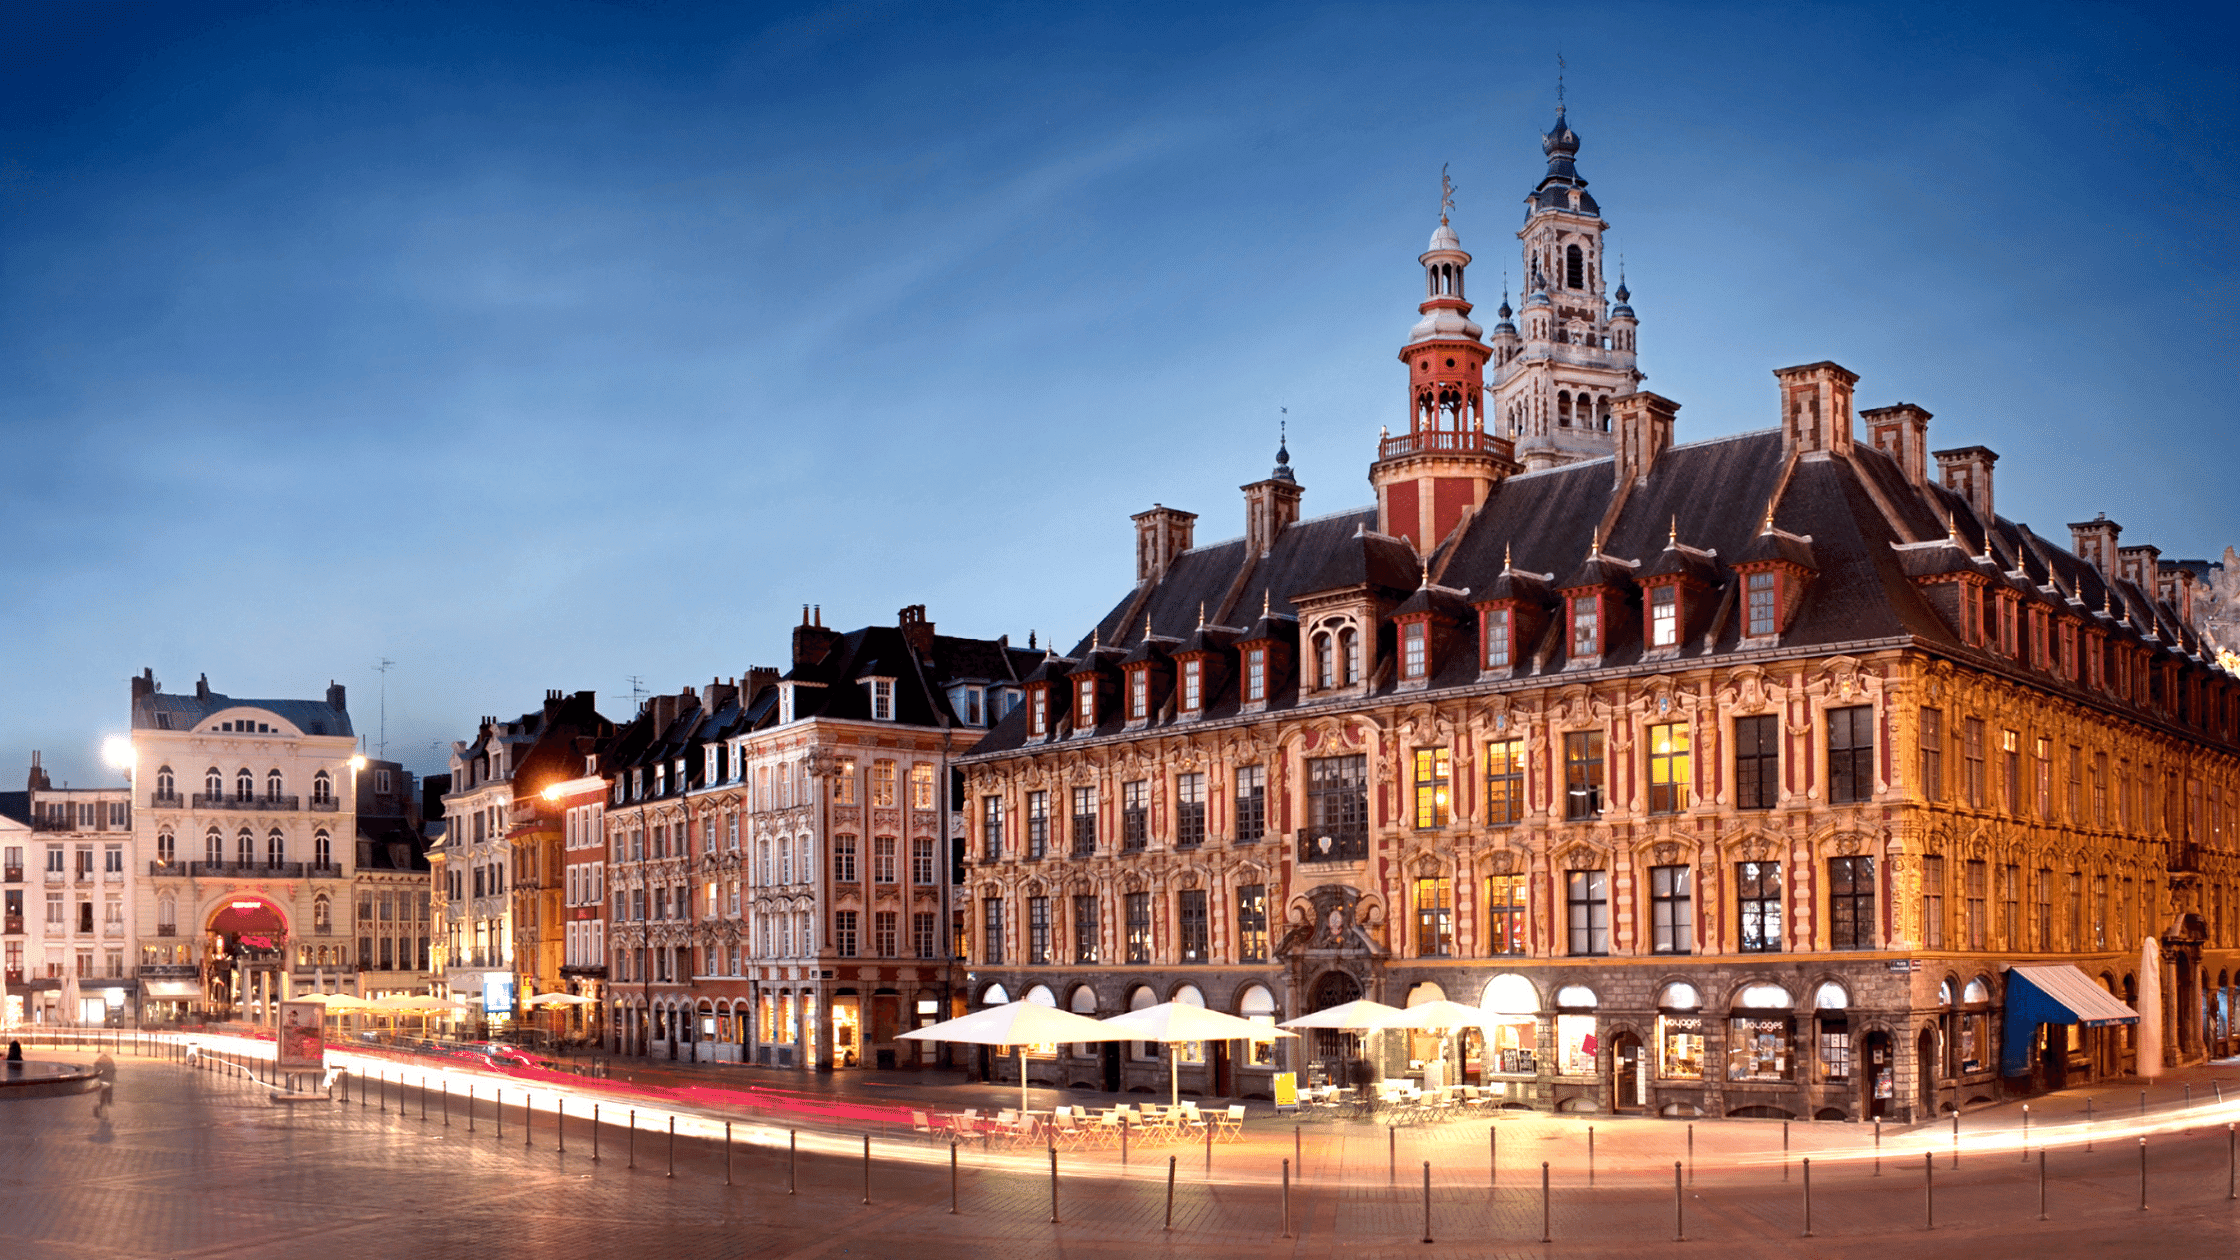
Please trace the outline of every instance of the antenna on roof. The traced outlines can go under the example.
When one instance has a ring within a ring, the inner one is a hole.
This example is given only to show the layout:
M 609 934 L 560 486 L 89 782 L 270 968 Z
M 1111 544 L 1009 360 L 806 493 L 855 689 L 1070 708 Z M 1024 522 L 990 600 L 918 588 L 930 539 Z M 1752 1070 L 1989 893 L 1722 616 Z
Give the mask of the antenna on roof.
M 642 708 L 644 701 L 649 693 L 644 689 L 642 676 L 626 676 L 631 688 L 631 700 L 634 708 Z
M 394 661 L 384 657 L 374 669 L 381 675 L 380 700 L 379 739 L 377 745 L 377 756 L 381 759 L 386 760 L 386 673 L 396 665 Z
M 1564 58 L 1559 49 L 1557 56 L 1559 69 L 1558 82 L 1558 97 L 1559 117 L 1563 114 L 1566 108 L 1564 74 L 1567 66 Z

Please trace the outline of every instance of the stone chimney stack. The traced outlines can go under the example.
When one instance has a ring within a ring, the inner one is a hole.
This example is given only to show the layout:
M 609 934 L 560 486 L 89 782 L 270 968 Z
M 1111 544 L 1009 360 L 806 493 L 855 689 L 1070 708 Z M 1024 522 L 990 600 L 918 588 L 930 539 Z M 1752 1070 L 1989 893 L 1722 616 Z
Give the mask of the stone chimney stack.
M 1822 362 L 1774 370 L 1780 389 L 1785 454 L 1793 454 L 1823 451 L 1848 456 L 1852 443 L 1852 397 L 1857 375 L 1832 362 Z
M 2156 597 L 2159 578 L 2159 548 L 2151 543 L 2118 548 L 2118 577 L 2134 584 L 2150 599 Z
M 131 699 L 135 704 L 142 699 L 156 694 L 160 687 L 153 676 L 152 668 L 144 668 L 142 675 L 131 680 Z
M 898 613 L 898 623 L 902 637 L 921 662 L 931 662 L 935 632 L 935 624 L 926 618 L 926 605 L 919 604 L 903 607 Z
M 822 626 L 820 605 L 813 619 L 809 605 L 803 605 L 802 622 L 793 631 L 793 663 L 796 668 L 821 663 L 837 643 L 841 635 Z
M 2118 577 L 2117 563 L 2118 541 L 2122 526 L 2106 517 L 2105 513 L 2098 513 L 2092 521 L 2071 524 L 2073 553 L 2095 566 L 2104 578 Z
M 27 787 L 29 791 L 36 792 L 51 789 L 51 780 L 41 765 L 41 752 L 35 749 L 31 755 L 31 762 L 28 776 Z
M 1154 508 L 1130 517 L 1136 525 L 1136 580 L 1139 585 L 1148 582 L 1155 583 L 1162 578 L 1175 557 L 1191 548 L 1196 514 L 1155 504 Z
M 765 690 L 777 686 L 779 672 L 775 667 L 761 666 L 751 666 L 746 673 L 744 696 L 745 702 L 750 703 Z
M 1676 414 L 1680 404 L 1649 391 L 1638 391 L 1617 397 L 1613 403 L 1617 442 L 1614 477 L 1618 486 L 1647 479 L 1656 460 L 1672 445 Z
M 326 700 L 330 708 L 339 713 L 346 713 L 346 688 L 341 684 L 330 681 L 326 694 Z
M 1909 483 L 1918 489 L 1928 485 L 1927 429 L 1931 414 L 1917 405 L 1902 402 L 1893 405 L 1861 411 L 1860 416 L 1865 421 L 1871 446 L 1888 454 L 1897 464 Z
M 1998 458 L 1996 453 L 1982 446 L 1971 446 L 1934 452 L 1934 456 L 1938 462 L 1942 484 L 1965 499 L 1981 520 L 1987 524 L 1994 521 L 1993 468 Z

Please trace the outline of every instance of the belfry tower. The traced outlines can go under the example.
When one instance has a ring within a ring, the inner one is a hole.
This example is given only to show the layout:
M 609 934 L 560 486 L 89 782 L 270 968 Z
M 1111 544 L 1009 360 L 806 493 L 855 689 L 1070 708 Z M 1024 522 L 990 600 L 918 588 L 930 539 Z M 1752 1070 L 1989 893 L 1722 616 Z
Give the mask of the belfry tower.
M 1529 471 L 1613 454 L 1612 399 L 1636 390 L 1645 376 L 1635 368 L 1636 320 L 1621 276 L 1613 306 L 1604 299 L 1606 273 L 1603 234 L 1608 228 L 1574 163 L 1580 143 L 1560 104 L 1557 119 L 1541 144 L 1548 163 L 1545 175 L 1527 199 L 1527 218 L 1520 232 L 1525 296 L 1520 328 L 1504 296 L 1492 343 L 1494 431 L 1513 440 L 1516 455 Z
M 1466 270 L 1471 260 L 1449 222 L 1454 187 L 1442 172 L 1441 220 L 1419 262 L 1424 267 L 1426 287 L 1419 318 L 1399 356 L 1408 367 L 1409 419 L 1406 434 L 1384 434 L 1369 477 L 1377 493 L 1380 532 L 1408 539 L 1419 553 L 1430 554 L 1471 509 L 1483 503 L 1495 482 L 1518 470 L 1508 440 L 1486 430 L 1484 372 L 1490 353 L 1481 327 L 1468 318 L 1472 305 L 1466 298 Z

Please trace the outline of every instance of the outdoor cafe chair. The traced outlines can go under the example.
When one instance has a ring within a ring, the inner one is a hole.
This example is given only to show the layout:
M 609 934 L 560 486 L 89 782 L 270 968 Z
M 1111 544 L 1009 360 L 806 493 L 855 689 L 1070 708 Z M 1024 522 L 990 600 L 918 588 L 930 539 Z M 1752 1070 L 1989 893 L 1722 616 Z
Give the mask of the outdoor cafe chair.
M 1241 1140 L 1243 1123 L 1246 1110 L 1243 1104 L 1232 1104 L 1227 1107 L 1225 1112 L 1215 1114 L 1214 1119 L 1218 1127 L 1218 1135 L 1221 1140 Z

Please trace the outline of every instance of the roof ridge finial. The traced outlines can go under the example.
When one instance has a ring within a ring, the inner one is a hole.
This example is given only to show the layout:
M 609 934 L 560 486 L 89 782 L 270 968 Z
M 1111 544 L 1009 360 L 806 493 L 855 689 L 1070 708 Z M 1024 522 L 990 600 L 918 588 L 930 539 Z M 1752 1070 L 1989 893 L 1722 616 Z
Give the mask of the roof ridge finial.
M 1450 215 L 1454 208 L 1454 193 L 1456 189 L 1448 173 L 1450 163 L 1442 163 L 1441 185 L 1440 224 L 1448 225 Z
M 1675 513 L 1671 518 L 1671 522 L 1668 530 L 1668 547 L 1677 547 L 1677 517 Z
M 1426 589 L 1430 585 L 1428 573 L 1428 556 L 1420 557 L 1420 566 L 1419 589 Z
M 1563 116 L 1566 109 L 1565 72 L 1567 65 L 1562 54 L 1558 49 L 1557 57 L 1559 69 L 1557 94 L 1559 119 Z
M 1198 628 L 1202 630 L 1206 623 L 1206 601 L 1201 601 L 1199 612 Z
M 1093 653 L 1101 649 L 1101 627 L 1094 627 L 1092 635 L 1092 643 L 1091 652 Z
M 1505 541 L 1504 548 L 1504 572 L 1513 571 L 1512 544 L 1510 541 Z
M 1272 588 L 1264 588 L 1263 595 L 1263 620 L 1271 616 Z
M 1153 634 L 1151 613 L 1146 609 L 1145 622 L 1142 633 L 1141 641 L 1147 645 Z
M 1601 554 L 1599 524 L 1591 532 L 1589 559 L 1594 559 Z
M 1773 533 L 1775 529 L 1774 521 L 1776 506 L 1775 502 L 1769 501 L 1766 507 L 1761 529 L 1761 535 Z

